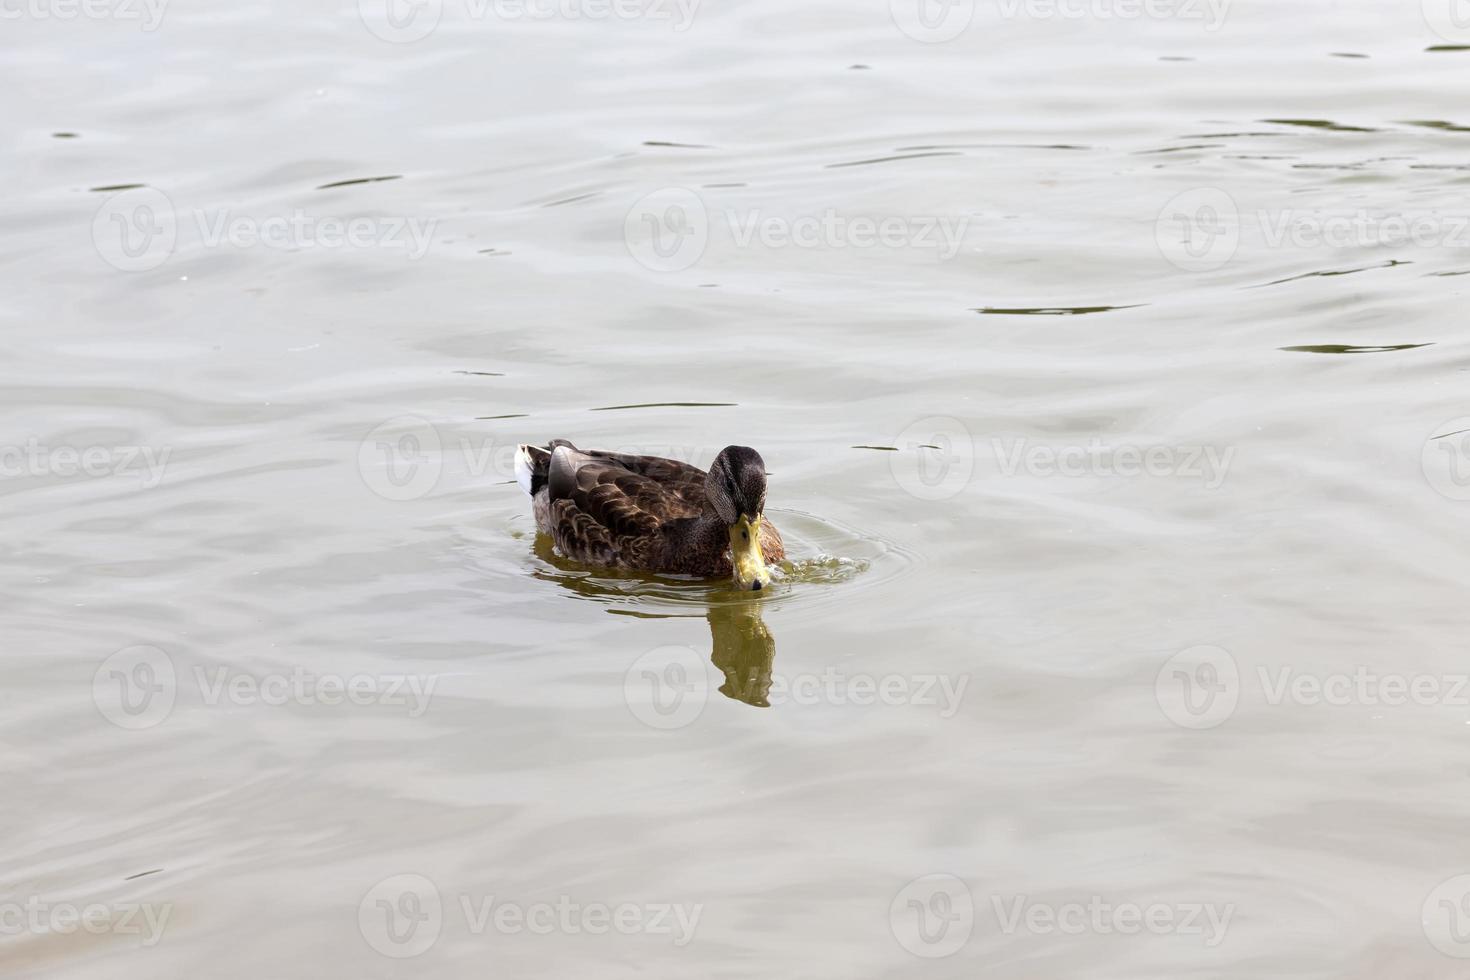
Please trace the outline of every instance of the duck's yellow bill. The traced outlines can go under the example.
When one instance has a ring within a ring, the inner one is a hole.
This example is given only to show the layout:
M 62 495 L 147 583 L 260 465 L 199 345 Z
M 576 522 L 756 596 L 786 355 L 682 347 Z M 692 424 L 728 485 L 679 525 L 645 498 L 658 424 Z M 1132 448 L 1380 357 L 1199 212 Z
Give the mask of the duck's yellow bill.
M 738 588 L 749 590 L 763 589 L 771 583 L 771 576 L 765 564 L 759 541 L 759 534 L 761 519 L 759 515 L 753 518 L 742 515 L 730 528 L 731 550 L 734 580 Z

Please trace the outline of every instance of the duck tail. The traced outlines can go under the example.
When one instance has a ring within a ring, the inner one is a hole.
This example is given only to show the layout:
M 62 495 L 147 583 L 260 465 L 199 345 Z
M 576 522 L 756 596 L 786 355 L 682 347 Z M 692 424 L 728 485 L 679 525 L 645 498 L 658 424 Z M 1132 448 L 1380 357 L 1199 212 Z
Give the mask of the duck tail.
M 547 484 L 551 458 L 551 453 L 545 448 L 521 443 L 518 447 L 515 459 L 515 473 L 517 481 L 527 494 L 533 497 Z

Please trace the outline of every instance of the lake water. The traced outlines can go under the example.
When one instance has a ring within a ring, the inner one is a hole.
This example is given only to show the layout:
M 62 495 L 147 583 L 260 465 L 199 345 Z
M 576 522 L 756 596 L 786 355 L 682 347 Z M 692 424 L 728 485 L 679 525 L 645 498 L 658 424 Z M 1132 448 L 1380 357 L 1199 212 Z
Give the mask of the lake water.
M 287 2 L 18 0 L 0 7 L 3 392 L 0 972 L 9 977 L 1086 978 L 1464 978 L 1470 964 L 1470 691 L 1463 638 L 1470 559 L 1470 359 L 1464 341 L 1470 266 L 1470 23 L 1449 2 L 1092 0 L 730 2 L 514 0 Z M 725 444 L 756 446 L 771 472 L 768 510 L 794 552 L 775 591 L 752 602 L 716 585 L 597 573 L 562 561 L 540 542 L 510 464 L 516 443 L 557 438 L 708 463 Z

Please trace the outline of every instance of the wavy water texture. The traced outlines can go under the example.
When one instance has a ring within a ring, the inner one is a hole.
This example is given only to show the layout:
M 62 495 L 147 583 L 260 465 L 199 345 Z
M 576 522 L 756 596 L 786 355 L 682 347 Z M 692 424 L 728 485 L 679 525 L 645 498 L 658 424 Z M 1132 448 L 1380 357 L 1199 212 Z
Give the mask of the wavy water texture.
M 0 667 L 0 974 L 33 980 L 156 977 L 826 980 L 1255 977 L 1313 980 L 1463 977 L 1454 930 L 1466 855 L 1464 597 L 1470 590 L 1470 397 L 1466 373 L 1466 44 L 1433 3 L 853 3 L 392 4 L 194 0 L 160 5 L 1 4 L 0 268 Z M 554 438 L 708 464 L 726 444 L 756 446 L 770 469 L 769 509 L 793 548 L 771 595 L 573 566 L 536 541 L 514 447 Z M 699 910 L 692 934 L 558 926 L 548 935 L 506 923 L 563 899 L 580 907 Z M 34 904 L 169 909 L 162 935 L 10 925 Z M 1222 933 L 1130 927 L 1194 907 L 1230 917 Z M 1092 900 L 1141 915 L 1094 925 Z M 152 31 L 121 15 L 163 9 Z

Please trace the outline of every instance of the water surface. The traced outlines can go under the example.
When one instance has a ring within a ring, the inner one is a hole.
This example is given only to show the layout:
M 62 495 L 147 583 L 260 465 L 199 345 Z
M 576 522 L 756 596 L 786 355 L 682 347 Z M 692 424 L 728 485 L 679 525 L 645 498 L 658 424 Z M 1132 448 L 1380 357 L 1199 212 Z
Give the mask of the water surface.
M 0 69 L 10 96 L 0 137 L 4 459 L 0 612 L 6 679 L 0 698 L 0 909 L 102 907 L 99 932 L 0 918 L 0 972 L 16 977 L 1067 977 L 1463 977 L 1470 856 L 1464 598 L 1470 585 L 1470 363 L 1463 340 L 1470 253 L 1470 40 L 1437 33 L 1418 4 L 1246 2 L 1151 17 L 1049 16 L 1018 4 L 954 4 L 965 24 L 882 2 L 666 4 L 637 16 L 528 16 L 447 0 L 434 30 L 349 3 L 174 0 L 152 28 L 123 16 L 63 18 L 42 4 L 4 22 Z M 728 443 L 758 447 L 771 469 L 770 508 L 801 564 L 755 605 L 717 586 L 597 573 L 565 564 L 539 545 L 510 461 L 515 443 L 556 438 L 707 463 Z M 513 917 L 571 905 L 631 910 L 627 932 L 578 917 L 536 932 Z M 1163 910 L 1158 929 L 1091 917 L 1098 905 Z M 1421 685 L 1404 704 L 1363 673 Z M 168 913 L 152 933 L 128 909 Z

